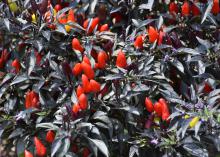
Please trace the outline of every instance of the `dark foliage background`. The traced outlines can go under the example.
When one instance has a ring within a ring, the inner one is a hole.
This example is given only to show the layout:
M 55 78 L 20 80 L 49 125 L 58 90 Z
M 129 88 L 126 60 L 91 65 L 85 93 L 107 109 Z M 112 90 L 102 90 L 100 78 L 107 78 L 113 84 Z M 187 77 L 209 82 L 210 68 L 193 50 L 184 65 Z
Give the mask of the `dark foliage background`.
M 202 0 L 176 1 L 177 7 L 177 13 L 171 13 L 169 6 L 171 2 L 163 0 L 94 0 L 52 1 L 48 7 L 48 0 L 37 1 L 33 0 L 0 0 L 0 50 L 1 54 L 0 67 L 0 137 L 8 142 L 5 152 L 9 152 L 13 146 L 17 157 L 22 157 L 26 149 L 36 156 L 35 135 L 39 138 L 47 149 L 47 156 L 63 156 L 70 157 L 81 156 L 85 157 L 85 148 L 89 149 L 89 156 L 129 157 L 138 156 L 142 157 L 147 156 L 155 157 L 162 156 L 177 156 L 181 157 L 192 156 L 204 157 L 217 156 L 220 149 L 220 112 L 219 108 L 220 88 L 220 55 L 220 13 L 215 13 L 212 8 L 217 2 L 212 0 Z M 83 54 L 72 48 L 72 38 L 78 38 L 84 49 L 84 53 L 90 60 L 92 67 L 95 67 L 96 59 L 91 55 L 92 51 L 98 52 L 102 50 L 106 52 L 108 56 L 107 66 L 103 69 L 96 69 L 94 79 L 100 83 L 102 92 L 87 94 L 88 102 L 88 109 L 73 113 L 72 109 L 73 104 L 77 103 L 76 88 L 82 82 L 81 77 L 72 75 L 71 69 L 75 64 L 82 61 Z M 170 112 L 170 121 L 162 121 L 155 112 L 149 113 L 145 107 L 145 97 L 149 97 L 154 103 L 161 98 L 167 99 Z M 84 20 L 99 17 L 100 26 L 107 23 L 110 31 L 99 32 L 97 26 L 90 35 L 83 25 Z M 74 9 L 76 21 L 69 23 L 72 29 L 67 31 L 66 25 L 57 21 L 63 13 L 68 13 L 69 9 Z M 149 25 L 164 33 L 161 44 L 149 42 Z M 35 91 L 39 97 L 38 107 L 29 108 L 25 107 L 26 96 L 29 91 Z M 119 68 L 116 64 L 116 57 L 121 48 L 127 57 L 127 68 Z M 191 6 L 196 5 L 199 9 L 199 14 L 195 15 L 191 7 L 189 16 L 184 16 L 182 8 L 186 1 Z M 136 48 L 133 43 L 138 35 L 143 35 L 144 41 L 143 48 Z M 47 20 L 45 16 L 49 11 L 51 19 L 53 18 L 55 4 L 60 4 L 63 8 L 54 16 L 55 20 Z M 48 130 L 53 130 L 56 135 L 53 143 L 48 143 L 45 139 Z M 192 128 L 191 123 L 196 116 L 198 120 Z M 13 63 L 16 58 L 19 63 Z M 77 151 L 72 149 L 78 147 Z

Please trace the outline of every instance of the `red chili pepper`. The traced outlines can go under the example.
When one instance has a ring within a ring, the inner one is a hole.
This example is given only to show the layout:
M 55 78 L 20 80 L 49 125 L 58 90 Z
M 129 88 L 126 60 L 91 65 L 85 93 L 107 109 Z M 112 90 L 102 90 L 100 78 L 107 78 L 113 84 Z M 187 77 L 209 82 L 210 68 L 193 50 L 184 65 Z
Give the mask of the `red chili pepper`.
M 36 150 L 36 155 L 40 157 L 45 157 L 46 155 L 46 148 L 40 140 L 40 139 L 37 138 L 39 137 L 34 137 L 34 142 Z
M 39 98 L 38 94 L 33 91 L 28 91 L 30 92 L 27 92 L 25 100 L 25 105 L 26 109 L 31 108 L 31 107 L 38 108 L 39 106 Z
M 158 102 L 157 101 L 154 105 L 154 110 L 159 117 L 163 116 L 162 115 L 162 104 Z
M 117 56 L 116 62 L 116 66 L 117 66 L 121 68 L 126 68 L 127 64 L 126 57 L 124 51 L 123 53 L 121 49 Z
M 87 93 L 91 91 L 90 84 L 88 78 L 85 74 L 82 74 L 82 86 L 85 93 Z
M 162 106 L 162 120 L 166 121 L 165 120 L 167 121 L 169 116 L 170 116 L 170 114 L 168 106 L 165 99 L 161 98 L 160 97 L 159 102 Z
M 68 13 L 67 21 L 70 22 L 75 22 L 75 18 L 74 11 L 73 9 L 70 9 Z
M 89 79 L 93 79 L 95 76 L 94 70 L 92 69 L 91 65 L 87 64 L 86 62 L 82 62 L 81 65 L 82 69 L 84 73 Z
M 185 1 L 183 4 L 181 10 L 182 8 L 182 15 L 187 16 L 189 16 L 190 12 L 190 6 L 188 1 Z
M 108 31 L 109 29 L 108 24 L 105 24 L 101 26 L 99 30 L 101 32 Z
M 79 84 L 76 91 L 77 97 L 79 97 L 83 92 L 84 94 L 84 90 Z
M 154 43 L 158 38 L 158 32 L 154 27 L 150 26 L 148 30 L 149 40 L 150 43 Z
M 12 67 L 14 67 L 16 71 L 17 74 L 20 70 L 21 68 L 21 65 L 18 59 L 16 59 L 11 63 Z
M 135 48 L 138 49 L 142 49 L 143 47 L 143 37 L 144 36 L 141 35 L 137 36 L 135 41 L 134 44 Z
M 220 9 L 219 4 L 219 0 L 213 0 L 213 4 L 212 11 L 211 12 L 216 15 L 219 13 Z
M 63 7 L 59 4 L 56 4 L 54 8 L 56 11 L 57 12 L 61 10 L 62 8 Z
M 92 92 L 96 93 L 100 91 L 101 87 L 101 86 L 98 82 L 94 80 L 90 80 L 90 87 Z
M 80 95 L 78 99 L 79 99 L 79 105 L 82 110 L 83 110 L 87 109 L 88 103 L 87 97 L 84 93 Z
M 177 15 L 178 11 L 178 6 L 175 2 L 171 2 L 169 5 L 169 12 L 172 13 L 176 13 Z
M 76 114 L 79 112 L 80 108 L 79 104 L 77 103 L 75 103 L 72 108 L 73 113 Z
M 67 18 L 65 13 L 61 14 L 58 18 L 58 22 L 62 24 L 66 24 L 67 22 Z
M 147 97 L 145 99 L 145 106 L 148 112 L 153 112 L 154 108 L 152 101 Z
M 213 89 L 210 85 L 210 84 L 206 82 L 204 86 L 203 91 L 206 93 L 210 93 Z
M 54 141 L 55 137 L 55 132 L 51 130 L 49 130 L 46 135 L 46 140 L 48 143 L 52 143 Z
M 91 66 L 91 63 L 89 58 L 85 55 L 84 54 L 83 61 Z
M 25 157 L 33 157 L 33 155 L 30 151 L 26 150 L 25 149 L 24 156 Z
M 97 62 L 98 60 L 98 68 L 103 69 L 105 68 L 106 64 L 107 56 L 106 52 L 102 51 L 98 53 Z
M 99 23 L 99 18 L 97 17 L 92 19 L 91 19 L 90 23 L 91 22 L 90 26 L 89 23 L 88 18 L 86 21 L 85 20 L 83 25 L 84 29 L 88 29 L 87 35 L 88 33 L 89 35 L 92 34 L 92 33 L 96 27 Z M 89 29 L 88 27 L 89 25 Z
M 72 41 L 72 48 L 81 52 L 81 54 L 84 50 L 84 49 L 77 38 L 74 38 Z
M 86 29 L 87 29 L 87 28 L 89 24 L 89 20 L 87 18 L 83 23 L 83 28 Z
M 72 72 L 74 76 L 79 76 L 77 75 L 81 74 L 82 70 L 81 63 L 76 63 L 72 69 Z

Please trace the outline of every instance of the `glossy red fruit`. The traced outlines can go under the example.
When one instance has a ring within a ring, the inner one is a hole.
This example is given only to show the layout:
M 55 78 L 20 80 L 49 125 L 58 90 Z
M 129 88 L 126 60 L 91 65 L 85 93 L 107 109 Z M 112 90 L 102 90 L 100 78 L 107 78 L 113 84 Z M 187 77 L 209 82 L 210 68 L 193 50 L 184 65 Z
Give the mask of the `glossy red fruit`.
M 99 23 L 99 18 L 97 17 L 93 19 L 92 20 L 92 21 L 88 31 L 88 34 L 91 34 Z
M 70 22 L 75 22 L 75 18 L 74 11 L 73 9 L 70 9 L 68 13 L 67 21 Z
M 28 91 L 30 92 L 27 92 L 25 99 L 25 105 L 26 109 L 33 107 L 34 108 L 38 108 L 39 106 L 39 97 L 37 93 L 33 91 Z
M 158 38 L 158 32 L 154 27 L 150 26 L 148 30 L 149 40 L 150 43 L 154 43 Z
M 152 101 L 151 102 L 150 98 L 146 97 L 145 100 L 145 106 L 148 112 L 153 112 L 154 111 L 154 107 Z
M 88 157 L 90 154 L 90 150 L 88 148 L 84 148 L 83 150 L 83 154 L 82 152 L 83 156 L 81 157 Z
M 203 90 L 205 93 L 209 93 L 213 90 L 209 83 L 206 82 L 204 86 Z
M 101 87 L 100 83 L 98 83 L 98 82 L 94 80 L 90 80 L 90 87 L 92 92 L 96 93 L 100 91 Z
M 211 12 L 216 15 L 218 14 L 220 10 L 219 1 L 220 0 L 213 0 L 213 6 Z
M 87 34 L 89 34 L 93 33 L 94 30 L 99 23 L 99 18 L 97 17 L 93 19 L 92 18 L 90 22 L 88 19 L 84 21 L 83 25 L 84 29 L 88 30 L 87 31 Z
M 195 16 L 199 16 L 200 15 L 200 11 L 198 7 L 194 4 L 192 4 L 192 9 L 191 7 L 192 11 L 192 14 Z
M 33 157 L 33 155 L 30 151 L 26 150 L 25 149 L 24 156 L 25 157 Z
M 80 51 L 81 53 L 85 50 L 84 49 L 77 38 L 74 38 L 72 41 L 72 49 Z
M 154 105 L 154 111 L 155 111 L 157 115 L 161 117 L 162 115 L 162 104 L 158 102 L 157 101 Z
M 167 119 L 170 115 L 169 109 L 167 103 L 165 99 L 161 98 L 160 97 L 159 102 L 162 106 L 162 120 L 165 120 L 163 121 L 167 120 Z
M 107 56 L 106 52 L 102 51 L 98 53 L 97 62 L 98 60 L 98 68 L 103 69 L 105 68 L 106 64 Z
M 136 37 L 136 39 L 134 43 L 134 47 L 137 49 L 142 49 L 143 47 L 143 37 L 144 36 L 140 35 Z
M 45 157 L 46 155 L 46 148 L 40 140 L 40 139 L 37 138 L 39 137 L 34 137 L 34 142 L 36 150 L 36 155 L 40 157 Z
M 21 65 L 18 59 L 16 59 L 12 61 L 14 62 L 11 63 L 12 67 L 14 67 L 16 71 L 17 74 L 20 70 L 21 69 Z
M 55 132 L 51 130 L 49 130 L 46 135 L 46 140 L 48 143 L 52 143 L 54 141 L 55 137 Z
M 167 111 L 165 112 L 169 111 L 167 103 L 165 99 L 164 98 L 160 98 L 159 101 L 159 103 L 161 103 L 163 107 L 163 111 Z
M 169 121 L 169 119 L 168 119 L 170 115 L 169 113 L 162 113 L 162 120 L 165 121 Z
M 188 1 L 185 1 L 182 6 L 181 8 L 182 12 L 182 15 L 185 16 L 189 16 L 190 12 L 190 5 Z
M 105 24 L 101 26 L 99 30 L 101 32 L 108 31 L 109 29 L 109 28 L 108 24 Z
M 80 95 L 78 99 L 79 99 L 79 105 L 82 110 L 83 110 L 87 109 L 88 105 L 88 102 L 87 97 L 84 93 Z
M 58 22 L 62 24 L 66 24 L 67 22 L 67 18 L 65 13 L 61 14 L 58 18 Z
M 90 84 L 88 78 L 84 73 L 82 76 L 82 86 L 85 93 L 87 93 L 91 91 L 90 86 Z
M 84 54 L 83 61 L 91 66 L 91 63 L 89 58 L 85 55 Z
M 77 97 L 78 97 L 85 92 L 84 91 L 84 90 L 79 84 L 76 91 Z
M 77 65 L 76 63 L 72 69 L 72 72 L 74 76 L 79 76 L 77 75 L 81 74 L 82 70 L 81 63 L 77 63 Z
M 63 7 L 59 4 L 56 4 L 54 8 L 56 11 L 57 12 L 61 10 L 62 8 Z
M 121 51 L 123 50 L 120 50 L 117 56 L 116 62 L 116 66 L 120 67 L 121 68 L 126 68 L 127 64 L 127 62 L 126 57 L 124 52 Z
M 178 6 L 175 2 L 171 2 L 169 5 L 169 12 L 172 13 L 176 13 L 177 15 L 178 11 Z
M 86 30 L 89 24 L 89 20 L 87 18 L 83 23 L 83 28 Z
M 72 108 L 73 113 L 76 114 L 79 112 L 80 108 L 79 104 L 77 103 L 75 103 Z
M 94 71 L 90 65 L 85 62 L 82 62 L 81 65 L 82 69 L 84 73 L 89 79 L 93 79 L 95 75 Z

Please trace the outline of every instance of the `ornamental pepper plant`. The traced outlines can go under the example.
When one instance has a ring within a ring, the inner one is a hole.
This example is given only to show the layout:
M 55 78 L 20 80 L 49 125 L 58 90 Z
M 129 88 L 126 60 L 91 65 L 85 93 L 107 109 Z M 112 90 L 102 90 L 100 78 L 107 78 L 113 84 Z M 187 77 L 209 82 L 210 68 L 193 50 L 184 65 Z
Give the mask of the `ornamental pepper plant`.
M 148 156 L 155 157 L 174 157 L 216 157 L 220 151 L 220 18 L 220 4 L 218 0 L 63 0 L 0 0 L 0 142 L 6 141 L 6 145 L 0 144 L 4 149 L 0 155 L 7 156 L 14 150 L 14 156 L 23 157 L 142 157 Z

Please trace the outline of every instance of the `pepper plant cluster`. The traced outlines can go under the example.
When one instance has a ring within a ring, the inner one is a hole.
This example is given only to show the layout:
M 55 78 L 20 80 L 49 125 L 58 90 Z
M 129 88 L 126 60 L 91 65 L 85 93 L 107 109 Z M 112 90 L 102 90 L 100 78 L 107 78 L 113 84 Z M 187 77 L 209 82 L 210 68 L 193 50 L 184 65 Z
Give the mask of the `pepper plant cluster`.
M 188 156 L 197 157 L 215 157 L 220 151 L 220 56 L 220 7 L 219 0 L 37 0 L 0 0 L 0 139 L 7 141 L 6 151 L 15 146 L 16 156 L 21 157 L 116 157 L 173 156 L 184 157 Z

